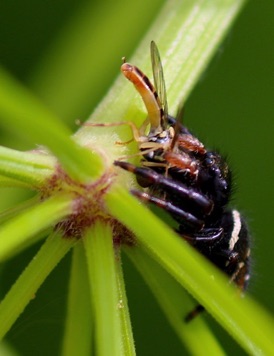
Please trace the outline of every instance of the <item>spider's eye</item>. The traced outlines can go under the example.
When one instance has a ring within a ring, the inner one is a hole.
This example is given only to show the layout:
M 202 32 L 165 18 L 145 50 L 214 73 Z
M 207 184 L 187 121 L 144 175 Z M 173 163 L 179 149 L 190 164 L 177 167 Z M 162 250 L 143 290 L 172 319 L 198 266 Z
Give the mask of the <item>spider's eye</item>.
M 214 165 L 215 163 L 215 159 L 213 157 L 209 157 L 205 159 L 206 165 L 207 166 L 209 167 Z

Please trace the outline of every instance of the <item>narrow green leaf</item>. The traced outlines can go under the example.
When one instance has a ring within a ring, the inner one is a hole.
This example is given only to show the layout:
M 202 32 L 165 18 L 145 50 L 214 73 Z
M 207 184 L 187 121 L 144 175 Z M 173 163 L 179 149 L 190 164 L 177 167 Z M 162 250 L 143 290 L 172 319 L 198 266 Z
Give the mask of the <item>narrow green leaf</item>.
M 75 243 L 75 240 L 71 239 L 64 239 L 57 233 L 53 233 L 47 240 L 17 280 L 0 304 L 0 339 L 2 339 L 19 316 L 24 310 L 27 305 L 33 298 L 36 294 L 39 288 L 51 271 L 55 268 L 58 263 Z
M 274 347 L 272 335 L 274 328 L 274 322 L 270 315 L 262 308 L 248 297 L 240 298 L 239 291 L 233 286 L 228 284 L 227 280 L 222 273 L 200 254 L 194 249 L 181 239 L 162 222 L 128 193 L 121 188 L 117 186 L 106 197 L 107 206 L 110 212 L 138 236 L 138 241 L 147 251 L 152 256 L 198 300 L 216 319 L 242 346 L 249 353 L 258 355 L 271 354 Z
M 40 198 L 38 195 L 34 196 L 34 197 L 22 202 L 11 208 L 5 210 L 0 213 L 0 223 L 1 225 L 8 220 L 12 218 L 17 216 L 20 213 L 27 210 L 28 209 L 37 205 L 39 201 L 40 203 Z
M 206 354 L 220 356 L 225 354 L 218 342 L 201 317 L 198 317 L 190 323 L 185 323 L 184 318 L 197 304 L 195 305 L 186 292 L 178 283 L 175 279 L 170 276 L 159 264 L 147 256 L 147 254 L 139 248 L 127 247 L 126 251 L 137 269 L 138 269 L 144 279 L 162 308 L 167 318 L 184 345 L 187 347 L 191 355 L 200 355 L 202 356 Z
M 23 181 L 19 180 L 3 176 L 0 175 L 0 187 L 2 188 L 7 187 L 20 188 L 33 189 L 33 186 L 30 186 L 29 183 L 21 182 Z
M 62 194 L 50 198 L 42 203 L 40 201 L 38 204 L 28 208 L 27 210 L 7 221 L 0 227 L 0 262 L 12 256 L 36 241 L 35 235 L 49 227 L 52 227 L 60 220 L 72 212 L 72 196 L 69 194 Z
M 39 187 L 53 172 L 54 167 L 56 164 L 56 159 L 48 155 L 42 153 L 36 152 L 22 152 L 0 146 L 0 174 L 4 176 L 26 184 L 32 187 Z
M 130 318 L 130 314 L 128 306 L 124 280 L 121 258 L 120 253 L 120 246 L 116 253 L 116 261 L 115 265 L 116 269 L 117 282 L 119 298 L 119 312 L 121 324 L 121 330 L 123 337 L 123 352 L 120 354 L 127 356 L 132 356 L 136 355 L 134 341 L 131 324 Z
M 67 311 L 67 318 L 66 320 L 62 354 L 65 356 L 76 356 L 74 355 L 82 356 L 91 355 L 92 353 L 93 316 L 90 301 L 90 291 L 87 268 L 84 249 L 82 243 L 78 243 L 73 250 L 72 266 L 71 269 Z
M 119 296 L 117 286 L 117 280 L 115 264 L 115 257 L 112 239 L 112 230 L 110 226 L 104 222 L 97 221 L 87 233 L 84 239 L 84 243 L 88 265 L 89 276 L 94 310 L 95 314 L 96 346 L 98 356 L 121 356 L 123 341 L 121 330 L 120 319 L 118 311 L 119 303 Z
M 99 170 L 102 169 L 102 164 L 97 154 L 77 145 L 69 136 L 71 134 L 67 127 L 60 122 L 46 107 L 27 90 L 6 73 L 0 69 L 0 111 L 1 125 L 5 125 L 7 129 L 18 135 L 24 136 L 35 145 L 42 144 L 48 147 L 58 158 L 66 170 L 76 179 L 81 181 L 85 181 L 97 175 Z

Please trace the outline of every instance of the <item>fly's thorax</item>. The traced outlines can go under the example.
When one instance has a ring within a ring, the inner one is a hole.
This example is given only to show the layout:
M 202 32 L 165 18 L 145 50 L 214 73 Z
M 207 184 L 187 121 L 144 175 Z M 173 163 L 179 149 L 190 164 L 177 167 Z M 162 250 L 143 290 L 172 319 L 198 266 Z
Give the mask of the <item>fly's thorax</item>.
M 142 136 L 140 140 L 139 141 L 139 147 L 140 151 L 144 153 L 144 159 L 147 160 L 151 161 L 155 160 L 155 163 L 160 162 L 158 161 L 164 162 L 164 153 L 169 150 L 174 134 L 174 129 L 171 127 L 166 130 L 161 130 L 157 135 L 153 135 L 151 132 L 146 136 Z
M 156 127 L 151 125 L 150 130 L 148 136 L 149 141 L 151 138 L 153 141 L 154 137 L 156 140 L 158 136 L 166 136 L 165 131 L 163 131 L 163 129 L 161 125 L 160 124 L 157 126 Z
M 154 142 L 165 145 L 169 144 L 170 145 L 172 140 L 174 136 L 174 129 L 171 127 L 163 131 L 163 128 L 160 128 L 158 133 L 156 134 L 152 134 L 154 133 L 150 131 L 148 135 L 148 141 L 150 142 Z

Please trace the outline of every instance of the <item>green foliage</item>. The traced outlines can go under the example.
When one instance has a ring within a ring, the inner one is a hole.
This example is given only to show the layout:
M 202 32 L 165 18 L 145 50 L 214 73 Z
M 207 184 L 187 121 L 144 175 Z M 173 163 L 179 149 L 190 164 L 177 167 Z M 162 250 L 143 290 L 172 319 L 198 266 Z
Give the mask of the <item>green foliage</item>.
M 125 54 L 124 48 L 134 47 L 138 37 L 144 36 L 132 59 L 133 63 L 150 73 L 149 44 L 152 38 L 159 46 L 164 66 L 170 110 L 174 113 L 181 100 L 185 101 L 201 76 L 245 2 L 237 0 L 189 0 L 185 1 L 173 0 L 166 3 L 156 17 L 159 2 L 140 2 L 133 8 L 131 4 L 118 1 L 105 6 L 81 4 L 48 52 L 28 77 L 35 94 L 1 69 L 0 76 L 0 114 L 2 127 L 16 137 L 25 137 L 35 150 L 26 152 L 0 146 L 0 187 L 28 187 L 36 192 L 36 196 L 4 211 L 0 217 L 0 260 L 5 261 L 46 236 L 50 235 L 2 300 L 0 307 L 0 336 L 12 340 L 12 326 L 52 271 L 72 247 L 73 255 L 69 286 L 68 307 L 63 340 L 58 343 L 64 355 L 89 355 L 94 349 L 98 355 L 135 355 L 135 349 L 126 292 L 119 245 L 111 243 L 113 238 L 125 231 L 120 222 L 136 235 L 137 243 L 124 248 L 154 294 L 169 322 L 190 354 L 202 355 L 206 353 L 217 355 L 225 354 L 218 339 L 201 317 L 186 326 L 182 317 L 191 309 L 193 302 L 183 288 L 196 298 L 247 353 L 259 355 L 272 353 L 273 320 L 260 304 L 247 297 L 240 299 L 237 292 L 213 266 L 183 241 L 166 225 L 126 192 L 134 183 L 131 176 L 115 171 L 111 162 L 119 157 L 136 153 L 136 144 L 120 145 L 115 143 L 131 139 L 132 134 L 127 125 L 102 127 L 82 126 L 71 139 L 70 130 L 57 116 L 71 118 L 86 114 L 90 108 L 87 100 L 96 98 L 97 83 L 106 79 L 107 88 L 110 72 L 120 64 L 112 60 Z M 146 115 L 133 88 L 120 76 L 91 116 L 88 122 L 113 123 L 131 120 L 138 126 L 142 123 Z M 106 44 L 108 55 L 102 58 L 105 42 L 101 39 L 109 36 L 109 29 L 117 28 L 117 36 Z M 141 22 L 132 23 L 138 12 L 147 26 L 153 20 L 152 26 L 146 34 L 141 33 Z M 140 311 L 145 328 L 147 313 L 145 305 Z M 121 26 L 117 26 L 117 18 L 124 21 Z M 164 344 L 166 334 L 158 336 Z M 127 34 L 126 26 L 131 29 L 131 37 Z

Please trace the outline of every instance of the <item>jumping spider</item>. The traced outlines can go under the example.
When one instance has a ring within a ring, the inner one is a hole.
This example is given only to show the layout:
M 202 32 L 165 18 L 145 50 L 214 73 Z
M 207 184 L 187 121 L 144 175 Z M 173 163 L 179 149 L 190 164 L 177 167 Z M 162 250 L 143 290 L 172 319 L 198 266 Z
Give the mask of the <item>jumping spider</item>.
M 142 97 L 148 112 L 148 117 L 140 129 L 137 139 L 142 156 L 141 165 L 139 167 L 123 161 L 115 161 L 113 164 L 136 175 L 139 185 L 148 188 L 147 192 L 136 190 L 131 192 L 141 200 L 154 204 L 163 209 L 178 223 L 177 234 L 198 250 L 220 269 L 225 272 L 236 285 L 242 290 L 246 288 L 249 278 L 249 235 L 245 221 L 239 212 L 228 207 L 231 194 L 232 175 L 226 161 L 218 152 L 209 150 L 184 126 L 179 123 L 178 117 L 174 118 L 168 115 L 166 93 L 162 65 L 156 44 L 152 41 L 151 46 L 152 65 L 155 87 L 151 83 L 149 79 L 136 67 L 124 62 L 121 68 L 123 73 L 135 86 Z M 186 321 L 190 320 L 204 308 L 200 305 L 185 317 Z M 149 125 L 149 132 L 144 134 Z

